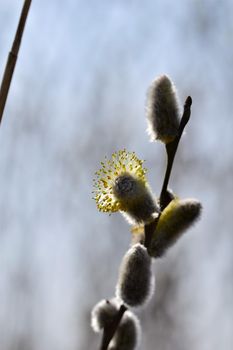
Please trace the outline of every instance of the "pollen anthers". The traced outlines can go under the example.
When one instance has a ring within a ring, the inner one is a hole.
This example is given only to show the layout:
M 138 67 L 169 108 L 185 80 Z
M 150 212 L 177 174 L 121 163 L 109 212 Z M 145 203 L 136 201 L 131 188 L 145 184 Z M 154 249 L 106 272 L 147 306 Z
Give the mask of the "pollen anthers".
M 137 158 L 136 154 L 133 152 L 128 152 L 124 149 L 119 151 L 112 154 L 112 159 L 108 160 L 107 157 L 104 162 L 101 162 L 102 168 L 95 173 L 96 177 L 94 180 L 94 198 L 97 204 L 98 210 L 105 212 L 115 212 L 121 210 L 125 210 L 123 203 L 119 199 L 119 194 L 129 194 L 131 190 L 134 186 L 135 181 L 140 181 L 141 184 L 145 184 L 146 180 L 145 175 L 147 170 L 142 166 L 144 161 Z

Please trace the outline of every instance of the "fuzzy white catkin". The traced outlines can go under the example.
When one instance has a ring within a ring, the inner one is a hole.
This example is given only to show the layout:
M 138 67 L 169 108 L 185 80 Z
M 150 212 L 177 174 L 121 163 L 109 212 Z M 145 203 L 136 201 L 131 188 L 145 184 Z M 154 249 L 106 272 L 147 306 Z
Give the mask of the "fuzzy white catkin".
M 121 299 L 126 305 L 134 307 L 139 306 L 145 303 L 149 300 L 153 293 L 154 289 L 154 277 L 152 273 L 151 264 L 151 258 L 148 254 L 147 249 L 139 243 L 131 247 L 125 255 L 122 261 L 120 268 L 118 281 L 116 289 L 116 293 L 117 297 Z
M 140 342 L 141 336 L 141 328 L 140 323 L 137 317 L 130 311 L 126 311 L 111 342 L 110 341 L 109 350 L 135 350 L 138 346 Z
M 119 306 L 117 301 L 115 300 L 117 299 L 112 299 L 110 300 L 102 300 L 96 304 L 92 310 L 91 315 L 91 325 L 93 329 L 95 332 L 99 332 L 109 324 L 117 314 Z
M 202 208 L 201 204 L 198 200 L 194 199 L 186 199 L 182 200 L 178 199 L 173 199 L 169 204 L 163 211 L 159 219 L 158 225 L 152 238 L 151 244 L 149 248 L 149 254 L 154 257 L 160 257 L 166 252 L 168 248 L 172 246 L 188 228 L 194 224 L 200 216 Z
M 151 141 L 160 140 L 165 143 L 171 142 L 178 134 L 179 124 L 179 106 L 178 99 L 175 86 L 168 76 L 162 75 L 153 81 L 148 91 L 146 106 L 146 113 L 148 124 L 148 128 L 147 130 L 150 137 Z
M 137 179 L 129 174 L 125 174 L 117 178 L 113 187 L 113 192 L 115 196 L 120 203 L 124 210 L 120 211 L 130 224 L 141 223 L 148 223 L 152 221 L 158 214 L 159 209 L 157 204 L 156 199 L 151 190 L 148 184 L 142 181 Z

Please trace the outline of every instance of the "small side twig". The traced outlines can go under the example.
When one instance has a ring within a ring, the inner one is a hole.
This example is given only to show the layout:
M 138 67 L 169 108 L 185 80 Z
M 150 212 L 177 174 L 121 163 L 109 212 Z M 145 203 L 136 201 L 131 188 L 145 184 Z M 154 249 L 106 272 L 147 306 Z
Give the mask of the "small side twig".
M 171 197 L 167 190 L 168 184 L 170 177 L 174 160 L 179 143 L 181 137 L 184 129 L 189 120 L 191 114 L 191 110 L 192 100 L 190 96 L 188 96 L 185 102 L 183 116 L 182 116 L 177 137 L 171 142 L 166 145 L 167 159 L 167 167 L 161 192 L 160 197 L 160 206 L 162 211 L 167 205 L 168 205 L 172 198 Z
M 21 42 L 26 21 L 30 7 L 31 3 L 31 0 L 25 0 L 24 3 L 20 17 L 14 40 L 12 46 L 11 50 L 9 53 L 1 85 L 0 92 L 0 123 L 1 123 L 4 110 L 9 90 L 16 63 Z
M 126 306 L 122 304 L 117 314 L 112 323 L 110 323 L 108 327 L 104 329 L 103 335 L 101 343 L 100 350 L 107 350 L 108 348 L 108 346 L 116 331 L 123 316 L 127 308 Z

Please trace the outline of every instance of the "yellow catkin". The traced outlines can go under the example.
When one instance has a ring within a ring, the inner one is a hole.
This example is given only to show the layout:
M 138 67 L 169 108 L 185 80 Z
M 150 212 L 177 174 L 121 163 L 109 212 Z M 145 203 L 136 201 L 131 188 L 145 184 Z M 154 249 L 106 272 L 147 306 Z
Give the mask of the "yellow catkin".
M 105 162 L 101 162 L 102 168 L 95 173 L 96 177 L 94 180 L 94 197 L 98 209 L 103 212 L 111 212 L 121 211 L 130 223 L 147 223 L 153 220 L 159 211 L 156 200 L 151 191 L 146 179 L 146 170 L 143 166 L 143 160 L 138 159 L 134 152 L 128 152 L 125 150 L 120 150 L 120 151 L 113 153 L 111 159 L 105 159 Z
M 105 162 L 101 162 L 102 168 L 95 172 L 96 177 L 94 180 L 94 188 L 93 192 L 97 207 L 100 211 L 107 212 L 114 212 L 120 210 L 124 210 L 124 205 L 121 203 L 119 201 L 113 193 L 113 189 L 114 183 L 116 178 L 126 173 L 134 176 L 136 180 L 140 180 L 142 183 L 146 184 L 146 179 L 145 175 L 147 171 L 143 166 L 143 161 L 137 158 L 134 152 L 128 152 L 124 149 L 119 151 L 112 154 L 112 159 L 109 160 L 105 159 Z
M 162 256 L 170 246 L 171 246 L 175 243 L 185 230 L 189 228 L 200 216 L 202 207 L 200 202 L 194 199 L 182 199 L 177 199 L 172 200 L 169 205 L 165 208 L 160 216 L 156 229 L 152 238 L 151 244 L 149 248 L 149 252 L 151 256 L 156 257 Z

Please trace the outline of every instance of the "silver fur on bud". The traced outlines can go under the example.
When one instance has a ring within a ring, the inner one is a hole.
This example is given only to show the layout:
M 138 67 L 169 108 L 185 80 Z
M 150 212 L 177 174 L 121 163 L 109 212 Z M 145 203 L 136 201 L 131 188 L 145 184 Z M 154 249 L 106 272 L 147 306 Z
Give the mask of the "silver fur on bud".
M 165 143 L 168 143 L 174 140 L 178 133 L 179 125 L 179 105 L 175 86 L 167 75 L 163 75 L 154 80 L 151 85 L 148 91 L 147 101 L 146 106 L 146 112 L 148 124 L 148 128 L 147 130 L 150 137 L 151 141 L 160 140 Z
M 126 311 L 113 338 L 109 346 L 109 350 L 133 350 L 137 348 L 139 344 L 141 337 L 141 330 L 140 323 L 137 317 L 130 311 Z
M 201 215 L 202 206 L 200 202 L 194 199 L 187 199 L 183 200 L 177 199 L 173 199 L 169 204 L 163 211 L 160 217 L 154 234 L 152 238 L 151 244 L 148 250 L 150 255 L 154 257 L 160 257 L 166 252 L 168 248 L 172 246 L 188 228 L 194 224 Z
M 145 247 L 139 243 L 129 249 L 122 261 L 119 273 L 118 283 L 116 289 L 116 293 L 117 297 L 121 299 L 125 304 L 132 307 L 141 305 L 148 301 L 152 295 L 154 290 L 154 278 L 152 274 L 151 267 L 151 259 Z
M 110 300 L 102 300 L 95 305 L 91 313 L 91 325 L 93 329 L 95 332 L 99 332 L 109 324 L 117 314 L 119 307 L 118 303 L 115 298 Z
M 148 184 L 142 181 L 137 179 L 133 176 L 127 173 L 126 173 L 116 178 L 115 183 L 113 187 L 113 192 L 115 196 L 119 201 L 124 210 L 120 211 L 130 224 L 141 223 L 147 223 L 153 220 L 158 214 L 159 209 L 155 198 L 152 193 Z

